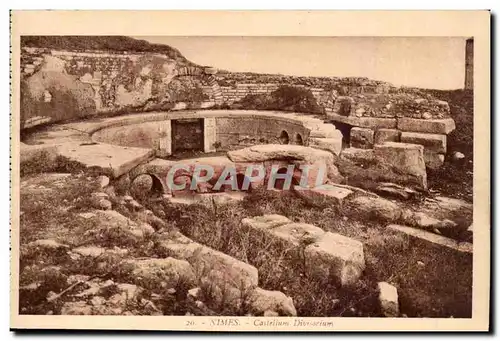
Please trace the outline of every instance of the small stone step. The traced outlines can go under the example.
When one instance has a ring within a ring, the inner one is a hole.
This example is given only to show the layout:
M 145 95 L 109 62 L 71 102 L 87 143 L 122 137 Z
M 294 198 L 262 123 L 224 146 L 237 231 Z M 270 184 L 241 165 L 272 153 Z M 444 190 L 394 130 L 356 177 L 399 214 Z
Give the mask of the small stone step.
M 455 250 L 461 252 L 473 254 L 473 244 L 468 242 L 460 242 L 453 239 L 422 230 L 406 226 L 398 225 L 388 225 L 387 228 L 393 230 L 401 232 L 416 238 L 424 240 L 429 242 L 435 244 Z

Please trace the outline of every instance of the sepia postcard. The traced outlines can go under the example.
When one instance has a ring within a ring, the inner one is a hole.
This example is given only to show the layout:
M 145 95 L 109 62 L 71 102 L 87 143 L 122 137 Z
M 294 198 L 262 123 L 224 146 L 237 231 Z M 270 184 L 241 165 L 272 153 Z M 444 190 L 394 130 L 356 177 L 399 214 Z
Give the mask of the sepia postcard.
M 19 11 L 11 11 L 11 330 L 58 329 L 260 332 L 271 331 L 489 331 L 490 322 L 490 11 Z

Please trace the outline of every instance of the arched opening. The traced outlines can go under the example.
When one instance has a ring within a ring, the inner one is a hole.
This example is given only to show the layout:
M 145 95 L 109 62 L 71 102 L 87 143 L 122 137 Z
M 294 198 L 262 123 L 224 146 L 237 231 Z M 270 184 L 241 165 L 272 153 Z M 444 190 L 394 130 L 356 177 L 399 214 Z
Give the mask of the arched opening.
M 165 193 L 165 189 L 163 184 L 159 178 L 154 174 L 147 173 L 145 174 L 140 174 L 131 180 L 130 187 L 130 191 L 131 195 L 137 198 L 142 198 L 159 195 Z
M 281 144 L 289 144 L 289 142 L 290 142 L 288 133 L 284 130 L 283 130 L 280 135 L 279 139 Z
M 302 134 L 297 133 L 296 136 L 296 144 L 299 145 L 303 145 L 303 139 L 301 135 Z

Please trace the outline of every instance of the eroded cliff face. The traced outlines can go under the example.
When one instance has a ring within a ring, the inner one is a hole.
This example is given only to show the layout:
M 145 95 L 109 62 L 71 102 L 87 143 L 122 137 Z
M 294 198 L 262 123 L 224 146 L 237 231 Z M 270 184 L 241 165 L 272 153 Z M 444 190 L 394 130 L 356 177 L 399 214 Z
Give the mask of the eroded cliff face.
M 76 52 L 60 51 L 32 48 L 23 48 L 22 71 L 23 100 L 22 111 L 23 121 L 27 121 L 37 116 L 47 116 L 56 121 L 64 119 L 83 117 L 109 112 L 144 111 L 172 108 L 177 102 L 199 102 L 210 99 L 208 84 L 202 71 L 195 77 L 185 71 L 186 66 L 184 62 L 172 59 L 164 55 L 149 53 L 136 53 Z

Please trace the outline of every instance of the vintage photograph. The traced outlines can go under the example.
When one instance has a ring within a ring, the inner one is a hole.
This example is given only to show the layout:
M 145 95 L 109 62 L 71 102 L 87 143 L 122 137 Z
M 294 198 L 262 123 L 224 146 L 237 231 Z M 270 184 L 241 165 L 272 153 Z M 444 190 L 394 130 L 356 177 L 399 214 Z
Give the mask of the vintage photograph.
M 209 317 L 211 326 L 240 326 L 239 317 L 252 317 L 252 327 L 335 327 L 328 318 L 425 318 L 468 319 L 473 318 L 474 203 L 474 91 L 475 36 L 311 36 L 91 35 L 62 34 L 58 35 L 20 35 L 17 69 L 11 71 L 19 74 L 18 147 L 19 197 L 17 315 L 180 316 L 188 318 Z

